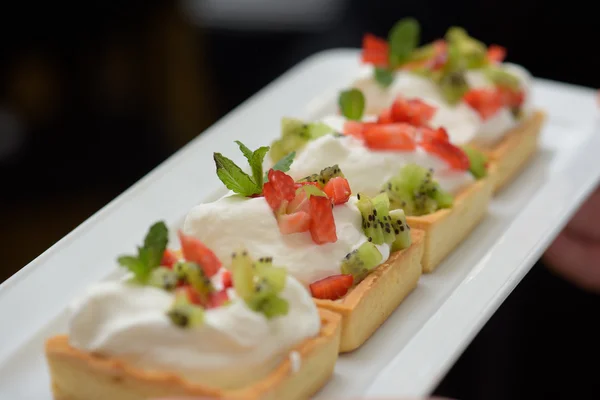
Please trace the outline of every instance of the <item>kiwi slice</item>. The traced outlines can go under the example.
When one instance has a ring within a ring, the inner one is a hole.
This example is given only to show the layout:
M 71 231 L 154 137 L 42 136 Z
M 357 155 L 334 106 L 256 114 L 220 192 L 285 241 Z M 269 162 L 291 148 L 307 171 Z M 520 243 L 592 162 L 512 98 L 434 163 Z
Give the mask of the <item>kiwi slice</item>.
M 299 182 L 313 182 L 318 183 L 322 186 L 326 185 L 329 181 L 335 177 L 345 177 L 339 166 L 340 165 L 335 164 L 335 165 L 327 167 L 321 170 L 319 174 L 313 174 L 299 180 Z
M 351 274 L 354 278 L 354 282 L 358 283 L 368 275 L 370 271 L 379 265 L 382 261 L 382 254 L 372 242 L 365 242 L 358 248 L 346 255 L 341 265 L 341 272 L 344 274 Z
M 389 215 L 391 220 L 391 225 L 393 229 L 395 235 L 395 239 L 391 247 L 392 252 L 408 248 L 411 244 L 410 228 L 407 223 L 404 211 L 400 209 L 390 211 Z
M 193 262 L 185 261 L 187 262 L 180 262 L 176 263 L 173 269 L 179 278 L 184 280 L 192 286 L 198 293 L 202 299 L 206 299 L 208 295 L 215 290 L 211 280 L 204 274 L 204 270 L 197 264 Z
M 201 307 L 191 304 L 186 294 L 184 293 L 177 293 L 173 304 L 167 313 L 167 315 L 175 325 L 184 328 L 191 328 L 202 325 L 204 318 L 204 311 Z
M 281 122 L 281 138 L 273 141 L 271 145 L 270 154 L 273 162 L 276 162 L 291 152 L 296 151 L 305 146 L 307 142 L 335 131 L 327 125 L 320 122 L 305 123 L 304 121 L 292 118 L 283 118 Z
M 519 78 L 511 73 L 502 68 L 498 66 L 488 66 L 482 70 L 486 78 L 490 81 L 497 86 L 506 87 L 515 90 L 519 90 L 521 85 Z
M 469 145 L 465 145 L 461 147 L 469 159 L 470 165 L 469 171 L 476 179 L 480 179 L 486 176 L 487 172 L 486 165 L 488 161 L 487 156 L 473 147 Z
M 232 254 L 232 262 L 231 266 L 233 285 L 238 295 L 245 301 L 249 308 L 255 311 L 260 312 L 269 318 L 287 314 L 289 306 L 286 300 L 278 296 L 285 287 L 287 276 L 287 271 L 283 268 L 273 266 L 272 257 L 262 257 L 255 262 L 245 249 Z
M 383 232 L 384 239 L 384 243 L 390 244 L 394 242 L 395 236 L 390 221 L 389 213 L 390 207 L 390 201 L 388 195 L 385 193 L 380 193 L 372 199 L 374 211 L 375 216 Z
M 149 285 L 164 289 L 169 291 L 175 289 L 179 280 L 179 276 L 177 272 L 169 268 L 163 267 L 158 267 L 152 271 L 148 283 Z
M 358 194 L 358 199 L 357 206 L 362 216 L 362 222 L 363 230 L 369 241 L 370 242 L 380 245 L 384 243 L 385 239 L 382 225 L 377 217 L 377 212 L 371 199 L 366 194 Z
M 475 68 L 481 68 L 487 64 L 487 47 L 481 42 L 469 36 L 467 32 L 463 28 L 457 27 L 451 27 L 446 34 L 446 40 L 450 46 L 456 46 L 459 52 L 461 57 L 464 61 L 465 67 L 470 69 Z
M 398 174 L 390 179 L 384 186 L 382 191 L 386 193 L 390 199 L 390 208 L 395 209 L 403 209 L 406 215 L 417 216 L 429 214 L 434 212 L 441 208 L 449 208 L 452 204 L 452 196 L 448 193 L 442 190 L 438 183 L 433 180 L 433 171 L 414 164 L 407 164 L 400 170 Z

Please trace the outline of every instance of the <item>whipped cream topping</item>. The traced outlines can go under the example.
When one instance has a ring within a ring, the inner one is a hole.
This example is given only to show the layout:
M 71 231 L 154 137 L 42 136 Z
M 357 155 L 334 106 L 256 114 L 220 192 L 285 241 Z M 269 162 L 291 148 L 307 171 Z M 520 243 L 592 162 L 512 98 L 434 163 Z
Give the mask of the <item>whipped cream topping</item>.
M 227 388 L 238 387 L 265 376 L 289 355 L 290 350 L 304 340 L 318 335 L 320 327 L 320 317 L 309 292 L 297 281 L 288 275 L 285 288 L 280 295 L 289 302 L 289 311 L 287 315 L 269 320 L 262 314 L 253 311 L 240 299 L 235 296 L 235 291 L 230 291 L 231 304 L 206 311 L 203 325 L 192 328 L 181 328 L 173 324 L 166 314 L 174 299 L 174 294 L 154 287 L 137 285 L 123 281 L 104 282 L 91 287 L 70 306 L 69 342 L 73 347 L 90 352 L 117 357 L 147 371 L 169 371 L 181 375 L 194 382 Z
M 445 127 L 453 143 L 462 144 L 473 142 L 483 145 L 492 145 L 498 142 L 508 130 L 517 125 L 518 122 L 507 107 L 503 107 L 495 115 L 483 121 L 476 111 L 463 102 L 453 105 L 448 104 L 442 96 L 437 86 L 427 78 L 419 76 L 407 71 L 396 71 L 394 83 L 388 88 L 382 88 L 373 78 L 373 66 L 363 66 L 360 71 L 358 80 L 353 84 L 365 94 L 367 111 L 371 113 L 377 113 L 392 104 L 396 96 L 402 95 L 408 98 L 419 98 L 438 108 L 430 123 L 432 127 Z M 518 78 L 525 93 L 525 102 L 523 106 L 524 116 L 528 116 L 532 111 L 531 90 L 532 77 L 529 72 L 522 67 L 514 64 L 505 63 L 501 66 Z M 469 70 L 466 74 L 467 81 L 472 88 L 492 87 L 491 83 L 479 70 Z
M 214 202 L 201 204 L 193 208 L 186 217 L 183 228 L 184 233 L 195 236 L 215 252 L 220 259 L 225 260 L 231 258 L 231 253 L 243 247 L 255 258 L 272 256 L 274 265 L 285 267 L 290 273 L 306 286 L 325 277 L 341 274 L 340 265 L 346 255 L 368 240 L 362 229 L 362 217 L 356 205 L 357 198 L 352 196 L 347 203 L 335 206 L 333 211 L 336 227 L 337 241 L 333 243 L 315 244 L 309 232 L 304 232 L 282 235 L 273 212 L 263 197 L 249 198 L 230 194 Z M 383 256 L 382 261 L 388 260 L 390 250 L 388 245 L 377 246 Z
M 468 171 L 460 171 L 449 168 L 448 164 L 442 159 L 425 151 L 418 147 L 413 151 L 375 151 L 368 148 L 360 140 L 350 136 L 325 135 L 308 143 L 296 157 L 288 173 L 295 179 L 300 179 L 337 163 L 350 184 L 352 193 L 365 193 L 370 196 L 374 196 L 378 194 L 389 179 L 396 175 L 405 164 L 413 163 L 434 170 L 434 177 L 443 189 L 454 194 L 475 181 L 473 177 Z M 339 116 L 324 117 L 323 122 L 340 131 L 345 120 Z

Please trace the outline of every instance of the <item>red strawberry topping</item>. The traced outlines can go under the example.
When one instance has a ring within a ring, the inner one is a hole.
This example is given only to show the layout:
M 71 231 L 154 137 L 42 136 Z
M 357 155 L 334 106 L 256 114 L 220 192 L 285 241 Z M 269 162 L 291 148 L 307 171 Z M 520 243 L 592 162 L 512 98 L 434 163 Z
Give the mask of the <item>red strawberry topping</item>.
M 191 286 L 189 285 L 183 285 L 176 289 L 176 295 L 179 294 L 183 294 L 188 297 L 187 298 L 188 300 L 191 304 L 200 305 L 202 304 L 201 298 L 197 291 Z
M 390 111 L 391 113 L 391 117 L 394 122 L 405 122 L 415 126 L 423 126 L 433 117 L 436 111 L 436 108 L 426 103 L 419 99 L 406 99 L 400 96 L 399 96 L 393 104 Z
M 226 289 L 232 287 L 233 287 L 232 276 L 230 271 L 226 270 L 224 270 L 222 274 L 222 283 L 224 288 Z
M 312 195 L 309 199 L 310 203 L 310 217 L 311 215 L 310 230 L 311 236 L 314 242 L 318 244 L 332 243 L 337 241 L 336 227 L 333 215 L 331 202 L 329 197 Z
M 346 178 L 340 177 L 334 177 L 326 184 L 323 190 L 331 200 L 334 205 L 338 205 L 346 203 L 348 201 L 351 194 L 351 190 L 348 182 Z
M 487 51 L 487 57 L 490 62 L 495 63 L 500 63 L 505 59 L 506 55 L 506 49 L 503 47 L 496 45 L 490 45 Z
M 176 255 L 172 250 L 168 249 L 166 249 L 163 254 L 163 256 L 160 265 L 165 267 L 172 268 L 174 264 L 178 261 L 178 257 Z
M 366 33 L 363 38 L 362 55 L 362 59 L 363 63 L 372 64 L 376 66 L 384 67 L 389 64 L 389 55 L 388 46 L 387 42 L 383 39 L 379 38 L 374 35 Z
M 294 233 L 305 232 L 309 230 L 311 223 L 311 218 L 308 212 L 302 211 L 298 211 L 290 214 L 283 214 L 278 216 L 278 223 L 281 234 L 290 234 Z
M 450 167 L 459 170 L 468 170 L 470 167 L 470 163 L 468 158 L 464 151 L 458 147 L 455 146 L 448 141 L 435 136 L 424 138 L 423 139 L 420 144 L 423 149 L 429 153 L 437 155 L 448 163 Z
M 321 299 L 336 300 L 346 295 L 353 284 L 353 279 L 352 275 L 334 275 L 315 282 L 310 285 L 311 294 L 315 298 Z
M 372 149 L 385 150 L 406 150 L 411 151 L 416 148 L 415 140 L 416 128 L 406 123 L 395 123 L 391 124 L 386 124 L 369 126 L 365 129 L 364 138 L 366 146 Z
M 471 89 L 465 94 L 463 100 L 480 115 L 483 120 L 487 119 L 494 115 L 503 105 L 503 100 L 500 92 L 494 89 L 481 88 L 479 89 Z
M 221 306 L 229 300 L 229 298 L 226 289 L 216 292 L 212 292 L 208 297 L 207 303 L 206 306 L 208 308 L 216 308 Z
M 188 261 L 194 262 L 200 266 L 203 270 L 205 275 L 210 278 L 215 275 L 222 265 L 221 263 L 214 253 L 199 240 L 192 236 L 186 235 L 179 231 L 178 233 L 184 258 Z
M 263 185 L 263 193 L 267 202 L 274 211 L 278 211 L 284 201 L 289 202 L 295 197 L 295 184 L 293 179 L 288 175 L 281 171 L 271 169 L 268 173 L 268 179 L 270 180 Z

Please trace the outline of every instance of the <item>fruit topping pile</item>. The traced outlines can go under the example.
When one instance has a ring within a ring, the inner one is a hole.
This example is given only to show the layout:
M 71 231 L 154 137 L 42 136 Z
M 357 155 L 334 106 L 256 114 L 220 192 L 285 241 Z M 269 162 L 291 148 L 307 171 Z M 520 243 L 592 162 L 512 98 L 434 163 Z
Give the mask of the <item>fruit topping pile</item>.
M 321 299 L 336 300 L 346 295 L 350 288 L 364 279 L 367 275 L 384 261 L 378 245 L 389 245 L 392 252 L 401 250 L 409 247 L 411 243 L 410 231 L 403 210 L 390 210 L 390 202 L 386 193 L 382 193 L 372 198 L 359 193 L 357 205 L 362 217 L 362 228 L 368 240 L 354 250 L 347 254 L 340 264 L 341 274 L 325 278 L 311 284 L 310 289 L 313 297 Z
M 265 199 L 273 211 L 278 222 L 279 227 L 282 234 L 290 234 L 304 232 L 310 232 L 313 241 L 317 244 L 333 243 L 337 241 L 336 227 L 332 207 L 348 202 L 351 194 L 350 186 L 338 166 L 334 166 L 323 169 L 319 174 L 314 174 L 296 182 L 288 175 L 281 171 L 271 169 L 268 173 L 268 182 L 264 183 L 263 192 Z
M 269 154 L 273 162 L 278 162 L 291 153 L 299 150 L 305 146 L 308 142 L 328 134 L 333 133 L 333 129 L 327 125 L 319 122 L 306 123 L 301 120 L 292 118 L 282 118 L 281 125 L 281 137 L 272 142 Z
M 506 50 L 500 46 L 494 45 L 487 47 L 481 42 L 469 36 L 464 29 L 457 27 L 450 28 L 443 39 L 418 47 L 420 39 L 420 26 L 414 18 L 406 18 L 397 22 L 389 33 L 387 41 L 368 33 L 363 37 L 362 61 L 375 67 L 374 78 L 383 87 L 389 87 L 394 79 L 394 71 L 400 69 L 409 70 L 429 78 L 438 85 L 443 96 L 451 104 L 456 104 L 463 99 L 477 111 L 484 120 L 501 108 L 506 106 L 512 109 L 516 117 L 519 115 L 524 96 L 519 79 L 499 66 L 506 56 Z M 494 89 L 476 90 L 472 92 L 465 77 L 465 72 L 470 69 L 480 69 L 488 80 L 494 84 Z
M 132 283 L 157 287 L 175 294 L 175 299 L 172 306 L 167 313 L 173 323 L 184 328 L 202 325 L 205 310 L 224 306 L 230 302 L 228 289 L 234 287 L 236 293 L 253 310 L 262 313 L 268 318 L 286 314 L 288 309 L 287 302 L 278 296 L 285 286 L 286 272 L 283 268 L 274 267 L 268 258 L 261 259 L 257 262 L 252 261 L 245 250 L 233 255 L 230 270 L 221 270 L 222 264 L 215 254 L 198 239 L 179 232 L 182 257 L 167 248 L 168 230 L 164 222 L 157 222 L 152 226 L 147 234 L 142 247 L 138 247 L 138 255 L 125 255 L 118 258 L 118 263 L 132 273 Z M 212 279 L 220 272 L 221 285 L 218 290 Z
M 485 165 L 474 164 L 473 157 L 479 162 L 484 156 L 473 148 L 466 149 L 458 147 L 452 144 L 446 131 L 442 126 L 436 129 L 430 127 L 429 123 L 436 111 L 435 107 L 419 99 L 407 99 L 399 95 L 390 108 L 382 111 L 375 122 L 361 122 L 363 110 L 353 114 L 353 118 L 348 118 L 348 109 L 357 109 L 357 105 L 364 104 L 364 97 L 359 89 L 352 89 L 341 92 L 339 99 L 340 112 L 349 120 L 344 123 L 344 134 L 351 136 L 363 141 L 366 146 L 373 150 L 404 151 L 414 151 L 418 146 L 427 152 L 443 159 L 452 169 L 465 171 L 470 170 L 477 179 L 485 175 Z

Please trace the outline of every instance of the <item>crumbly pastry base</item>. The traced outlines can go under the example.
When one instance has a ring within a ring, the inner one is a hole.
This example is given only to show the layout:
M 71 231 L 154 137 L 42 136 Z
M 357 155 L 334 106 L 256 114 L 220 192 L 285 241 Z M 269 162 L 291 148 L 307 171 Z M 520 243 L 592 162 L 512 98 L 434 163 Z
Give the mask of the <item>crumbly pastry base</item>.
M 407 222 L 410 227 L 425 231 L 425 247 L 422 261 L 423 273 L 430 273 L 463 241 L 487 214 L 488 206 L 492 197 L 492 180 L 486 177 L 477 181 L 459 193 L 455 198 L 452 208 L 438 210 L 432 214 L 421 216 L 407 216 Z
M 296 371 L 288 357 L 274 370 L 267 376 L 243 388 L 226 390 L 193 383 L 167 371 L 161 372 L 144 371 L 116 358 L 104 357 L 78 350 L 70 346 L 66 335 L 55 336 L 47 340 L 45 349 L 51 376 L 54 400 L 146 400 L 159 397 L 180 396 L 207 397 L 217 399 L 278 400 L 282 399 L 301 400 L 308 399 L 326 383 L 332 374 L 338 355 L 341 327 L 341 317 L 331 311 L 319 309 L 322 325 L 318 336 L 305 341 L 292 350 L 298 353 L 301 361 Z
M 490 175 L 493 187 L 493 193 L 496 194 L 510 183 L 527 164 L 536 152 L 538 148 L 540 134 L 546 118 L 545 112 L 537 110 L 525 121 L 509 131 L 500 142 L 491 148 L 487 148 L 475 145 L 474 146 L 487 154 L 491 163 L 494 167 L 494 171 Z
M 415 229 L 411 229 L 412 245 L 406 249 L 393 253 L 387 262 L 377 268 L 346 295 L 342 299 L 334 301 L 330 300 L 314 299 L 319 308 L 334 311 L 342 316 L 342 331 L 340 345 L 340 353 L 351 351 L 361 346 L 385 321 L 389 316 L 399 305 L 415 288 L 422 273 L 421 261 L 424 251 L 425 233 Z

